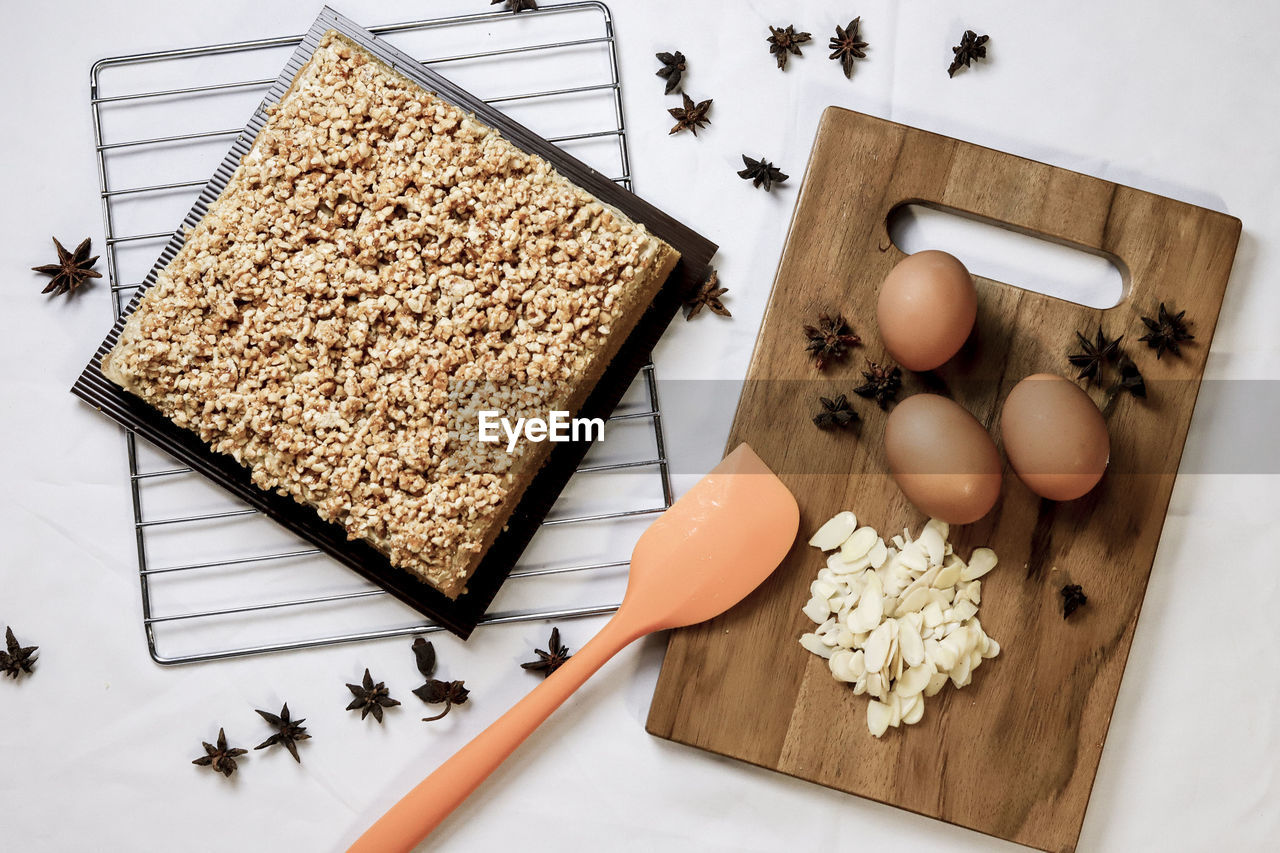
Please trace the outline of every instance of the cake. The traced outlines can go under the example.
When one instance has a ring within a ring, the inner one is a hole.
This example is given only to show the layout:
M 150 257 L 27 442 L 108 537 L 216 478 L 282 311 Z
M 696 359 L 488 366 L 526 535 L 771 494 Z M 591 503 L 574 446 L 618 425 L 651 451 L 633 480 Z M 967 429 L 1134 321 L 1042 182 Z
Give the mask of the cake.
M 497 411 L 510 420 L 578 409 L 679 258 L 676 250 L 556 172 L 547 160 L 517 148 L 492 128 L 403 76 L 340 34 L 328 32 L 281 100 L 268 108 L 266 122 L 224 189 L 141 298 L 102 364 L 104 375 L 248 469 L 256 486 L 289 496 L 383 552 L 392 564 L 456 598 L 549 453 L 551 444 L 478 442 L 478 412 Z

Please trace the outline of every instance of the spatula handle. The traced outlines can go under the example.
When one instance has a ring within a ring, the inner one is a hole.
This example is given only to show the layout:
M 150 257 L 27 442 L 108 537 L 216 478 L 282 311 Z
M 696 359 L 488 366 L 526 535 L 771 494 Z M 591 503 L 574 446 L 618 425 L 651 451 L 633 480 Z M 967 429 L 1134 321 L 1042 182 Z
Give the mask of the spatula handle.
M 562 703 L 609 659 L 644 632 L 630 629 L 620 620 L 621 610 L 594 638 L 518 703 L 460 750 L 411 791 L 380 819 L 349 849 L 349 853 L 406 853 L 425 838 Z

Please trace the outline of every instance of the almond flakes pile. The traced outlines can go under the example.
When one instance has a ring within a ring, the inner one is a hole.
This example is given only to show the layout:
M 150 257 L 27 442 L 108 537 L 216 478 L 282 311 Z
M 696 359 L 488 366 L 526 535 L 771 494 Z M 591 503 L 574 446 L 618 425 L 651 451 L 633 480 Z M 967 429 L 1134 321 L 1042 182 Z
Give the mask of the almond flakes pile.
M 869 694 L 867 721 L 871 734 L 880 738 L 888 728 L 918 723 L 923 717 L 925 698 L 935 696 L 949 680 L 957 689 L 966 686 L 981 663 L 1000 654 L 1000 644 L 986 635 L 977 617 L 981 596 L 981 578 L 997 565 L 996 554 L 989 548 L 975 548 L 966 564 L 947 542 L 949 525 L 931 518 L 915 540 L 906 529 L 888 545 L 871 526 L 858 527 L 855 515 L 845 510 L 826 522 L 809 541 L 809 545 L 832 552 L 810 587 L 811 597 L 803 612 L 819 627 L 799 639 L 806 650 L 826 659 L 833 678 L 851 685 L 855 695 Z

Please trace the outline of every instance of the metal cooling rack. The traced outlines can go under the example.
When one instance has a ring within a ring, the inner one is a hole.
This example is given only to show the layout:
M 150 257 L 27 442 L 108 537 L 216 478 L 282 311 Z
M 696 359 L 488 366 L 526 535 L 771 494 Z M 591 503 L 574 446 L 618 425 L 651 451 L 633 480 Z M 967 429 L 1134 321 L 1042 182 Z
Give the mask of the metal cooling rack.
M 256 544 L 270 521 L 207 484 L 183 483 L 199 476 L 127 433 L 126 443 L 140 578 L 143 622 L 150 655 L 159 664 L 179 664 L 442 630 L 304 542 Z M 238 122 L 257 104 L 301 35 L 115 57 L 96 62 L 91 71 L 91 98 L 113 310 L 119 314 L 171 232 L 144 225 L 148 212 L 165 224 L 178 220 L 206 182 L 202 168 L 163 181 L 166 161 L 176 152 L 214 167 L 240 129 Z M 455 78 L 516 61 L 522 72 L 502 78 L 516 91 L 476 92 L 543 134 L 563 124 L 566 101 L 574 114 L 590 116 L 595 126 L 565 128 L 547 137 L 630 189 L 631 177 L 613 23 L 608 7 L 598 2 L 575 2 L 522 13 L 488 12 L 386 25 L 371 30 Z M 618 608 L 631 544 L 613 533 L 629 519 L 642 520 L 671 506 L 672 494 L 653 364 L 648 365 L 609 422 L 609 432 L 647 423 L 647 439 L 629 452 L 590 454 L 574 478 L 616 478 L 586 489 L 614 496 L 602 512 L 561 511 L 563 498 L 541 529 L 574 528 L 573 541 L 594 543 L 586 560 L 564 560 L 565 547 L 551 546 L 560 558 L 521 560 L 483 624 L 602 615 Z M 244 601 L 244 593 L 290 585 L 310 591 Z M 220 121 L 210 100 L 249 98 Z M 642 474 L 646 495 L 629 506 L 617 505 L 619 492 L 634 491 Z M 446 46 L 412 48 L 403 41 L 443 33 Z M 198 497 L 176 500 L 168 493 L 176 483 Z M 264 61 L 262 77 L 246 80 L 244 68 Z M 447 48 L 484 42 L 486 50 L 462 53 Z M 542 86 L 554 70 L 573 79 Z M 265 575 L 287 566 L 288 583 Z M 253 636 L 265 625 L 275 629 L 264 639 Z M 179 579 L 177 592 L 161 585 Z M 124 79 L 106 87 L 103 77 Z M 208 145 L 208 155 L 188 149 Z

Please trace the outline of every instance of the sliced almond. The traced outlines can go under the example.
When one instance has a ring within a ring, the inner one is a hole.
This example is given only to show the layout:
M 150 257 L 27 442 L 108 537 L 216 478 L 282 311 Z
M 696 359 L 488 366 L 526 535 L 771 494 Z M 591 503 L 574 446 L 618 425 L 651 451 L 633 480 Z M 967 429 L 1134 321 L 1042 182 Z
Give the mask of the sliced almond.
M 925 529 L 932 529 L 937 531 L 941 538 L 945 541 L 949 538 L 950 526 L 947 522 L 936 518 L 930 518 L 925 525 Z
M 961 688 L 970 683 L 971 675 L 971 663 L 968 655 L 963 655 L 958 660 L 955 667 L 950 671 L 949 675 L 954 687 Z
M 954 599 L 954 587 L 943 589 L 931 588 L 929 593 L 931 601 L 938 604 L 944 610 L 950 607 Z
M 954 619 L 963 622 L 973 617 L 977 612 L 977 605 L 966 599 L 956 602 L 953 606 L 951 612 Z
M 876 629 L 872 631 L 864 649 L 866 666 L 869 672 L 878 673 L 883 669 L 888 659 L 891 641 L 890 626 L 897 623 L 889 621 L 880 624 Z
M 940 641 L 940 646 L 944 649 L 949 649 L 957 660 L 961 657 L 966 656 L 971 648 L 971 638 L 969 630 L 964 625 L 959 625 Z M 952 667 L 941 667 L 948 669 Z M 956 665 L 953 661 L 952 666 Z
M 888 619 L 884 624 L 888 626 L 889 640 L 890 644 L 887 659 L 886 671 L 894 680 L 901 676 L 902 665 L 899 641 L 899 623 L 894 619 Z
M 939 692 L 949 679 L 947 673 L 943 672 L 935 672 L 931 677 L 928 685 L 921 694 L 926 697 L 933 697 Z
M 913 696 L 922 692 L 929 684 L 932 676 L 936 671 L 932 665 L 922 664 L 910 668 L 904 671 L 894 687 L 894 691 L 905 697 Z
M 988 638 L 988 642 L 987 649 L 982 654 L 983 659 L 990 659 L 999 655 L 1001 649 L 997 641 L 993 638 Z
M 963 564 L 957 563 L 953 563 L 940 568 L 932 583 L 933 587 L 941 589 L 952 588 L 959 580 L 963 570 Z
M 961 579 L 966 581 L 974 580 L 983 576 L 994 568 L 999 560 L 992 548 L 976 548 L 970 556 L 966 569 L 962 573 Z
M 848 683 L 856 682 L 858 676 L 852 673 L 849 667 L 849 662 L 855 653 L 845 648 L 834 652 L 828 660 L 829 671 L 837 680 Z
M 891 693 L 886 699 L 891 711 L 891 717 L 889 723 L 891 727 L 898 727 L 901 722 L 902 703 L 900 696 Z
M 925 660 L 923 640 L 917 628 L 909 620 L 899 619 L 899 642 L 902 658 L 908 667 L 914 667 L 920 665 Z
M 892 717 L 892 710 L 890 706 L 882 702 L 874 700 L 868 703 L 867 716 L 867 724 L 872 735 L 878 738 L 884 735 L 888 728 Z
M 880 572 L 886 595 L 899 595 L 913 583 L 912 573 L 900 566 L 896 566 L 886 571 Z
M 831 612 L 830 608 L 826 599 L 822 597 L 815 596 L 810 598 L 802 610 L 811 620 L 817 624 L 822 624 L 827 618 Z
M 945 557 L 945 537 L 940 534 L 937 528 L 926 525 L 917 541 L 927 558 L 930 565 L 941 566 Z
M 943 623 L 942 608 L 938 603 L 932 601 L 921 610 L 924 625 L 929 628 L 935 628 Z
M 862 584 L 845 584 L 845 592 L 841 606 L 835 609 L 837 611 L 851 609 L 856 606 L 861 594 Z
M 866 587 L 862 592 L 857 607 L 850 613 L 845 626 L 854 634 L 875 629 L 881 622 L 883 615 L 883 592 L 879 576 L 871 573 Z
M 843 543 L 840 548 L 843 559 L 849 562 L 859 559 L 867 555 L 879 539 L 879 535 L 873 528 L 864 526 L 853 532 Z
M 840 547 L 849 536 L 855 531 L 857 522 L 855 514 L 849 511 L 843 511 L 834 516 L 820 527 L 807 543 L 824 551 L 829 551 Z
M 945 639 L 932 648 L 927 644 L 934 641 L 926 641 L 926 653 L 930 658 L 939 671 L 950 672 L 955 668 L 959 658 L 959 650 L 952 645 L 948 646 Z
M 924 649 L 926 662 L 938 669 L 947 669 L 938 663 L 941 654 L 940 647 L 940 643 L 937 639 L 929 638 L 923 640 Z
M 814 654 L 824 658 L 830 658 L 835 650 L 825 645 L 817 635 L 813 633 L 805 633 L 801 637 L 799 642 L 803 648 Z
M 931 588 L 931 583 L 936 576 L 937 568 L 931 568 L 918 577 L 905 589 L 900 597 L 904 600 L 908 598 L 917 590 L 922 589 L 926 591 L 926 597 L 925 606 L 928 602 L 927 590 Z M 912 611 L 903 611 L 906 612 L 914 612 Z
M 820 579 L 811 582 L 810 591 L 813 596 L 828 599 L 835 595 L 837 591 L 837 584 Z
M 841 551 L 837 550 L 827 555 L 826 566 L 833 574 L 834 578 L 841 579 L 860 573 L 870 565 L 870 560 L 867 556 L 851 561 L 845 561 Z
M 923 716 L 924 710 L 924 706 L 923 695 L 917 695 L 909 710 L 905 711 L 902 716 L 902 723 L 906 725 L 914 725 L 920 722 Z
M 862 649 L 854 651 L 848 663 L 849 671 L 858 678 L 863 678 L 867 673 L 865 662 L 865 654 Z
M 929 567 L 928 559 L 921 546 L 917 543 L 909 543 L 901 552 L 898 556 L 898 561 L 905 566 L 915 572 L 923 572 Z
M 883 539 L 877 537 L 877 540 L 868 553 L 871 567 L 878 569 L 885 563 L 888 557 L 889 550 Z

